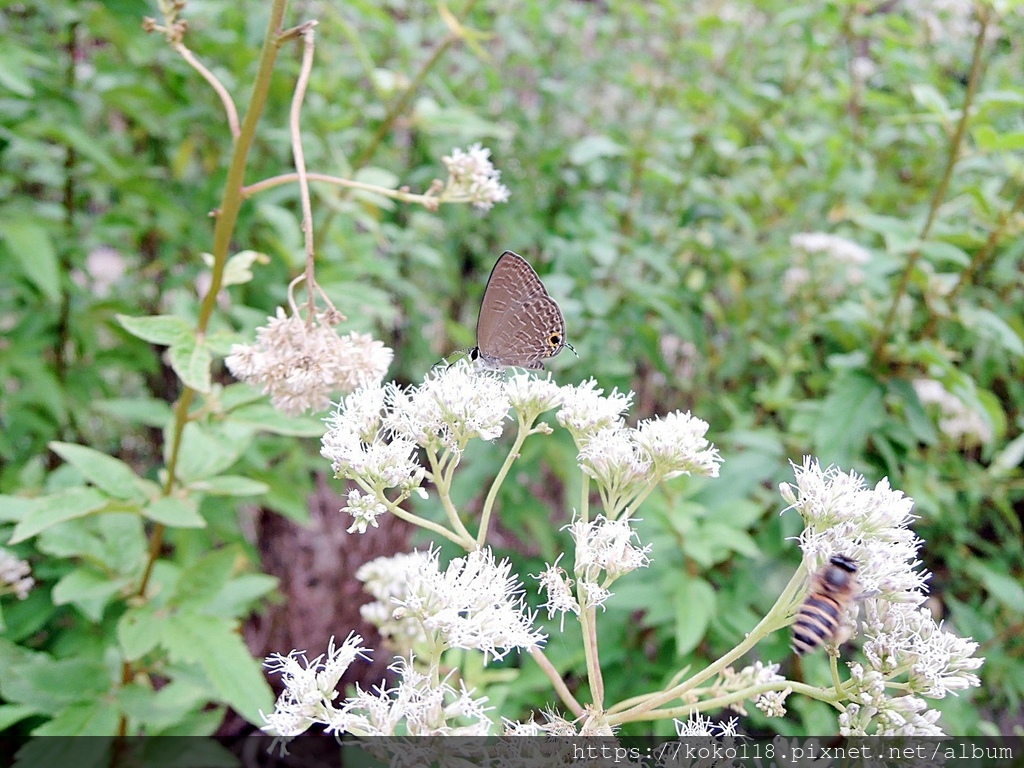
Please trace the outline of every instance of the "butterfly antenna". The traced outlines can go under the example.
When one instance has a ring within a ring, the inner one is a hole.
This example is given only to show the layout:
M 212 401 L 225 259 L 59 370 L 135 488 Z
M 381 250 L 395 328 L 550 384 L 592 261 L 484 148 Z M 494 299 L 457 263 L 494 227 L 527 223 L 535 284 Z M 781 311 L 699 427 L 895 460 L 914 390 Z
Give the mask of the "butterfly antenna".
M 572 344 L 566 342 L 564 346 L 571 350 L 578 359 L 579 355 Z

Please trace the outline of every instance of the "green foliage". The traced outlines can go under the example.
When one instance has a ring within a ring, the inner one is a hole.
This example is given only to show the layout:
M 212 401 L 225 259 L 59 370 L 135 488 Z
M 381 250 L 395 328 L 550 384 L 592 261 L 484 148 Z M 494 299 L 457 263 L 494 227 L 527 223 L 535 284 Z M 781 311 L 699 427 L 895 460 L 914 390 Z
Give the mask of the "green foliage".
M 453 205 L 431 212 L 375 193 L 313 183 L 318 283 L 348 317 L 345 330 L 374 331 L 397 349 L 392 377 L 415 382 L 442 356 L 471 344 L 479 299 L 492 260 L 507 247 L 529 257 L 562 307 L 579 360 L 565 354 L 551 365 L 560 381 L 585 379 L 637 392 L 639 418 L 681 407 L 708 421 L 725 462 L 719 482 L 664 489 L 647 501 L 644 535 L 654 546 L 652 569 L 623 580 L 608 617 L 608 694 L 624 698 L 735 645 L 770 605 L 798 563 L 793 517 L 780 516 L 775 486 L 791 477 L 786 461 L 810 454 L 891 483 L 914 498 L 937 610 L 960 632 L 984 643 L 983 687 L 947 709 L 943 727 L 956 735 L 999 731 L 998 713 L 1024 707 L 1024 647 L 1021 640 L 1024 288 L 1019 277 L 1022 248 L 1021 16 L 994 18 L 961 136 L 958 132 L 973 61 L 971 36 L 930 37 L 927 25 L 896 8 L 865 15 L 856 3 L 698 3 L 684 13 L 674 2 L 545 3 L 477 2 L 461 22 L 491 36 L 452 41 L 429 70 L 423 67 L 449 30 L 431 5 L 405 2 L 303 5 L 318 18 L 316 61 L 301 120 L 308 169 L 389 188 L 427 189 L 453 147 L 483 141 L 513 195 L 486 215 Z M 243 202 L 218 302 L 204 303 L 212 263 L 211 213 L 219 214 L 233 145 L 220 100 L 160 35 L 141 31 L 145 3 L 43 1 L 0 9 L 0 258 L 5 276 L 0 287 L 0 543 L 32 564 L 37 585 L 25 601 L 2 596 L 0 724 L 39 734 L 210 733 L 228 705 L 256 724 L 272 697 L 237 628 L 274 588 L 236 523 L 208 528 L 208 500 L 260 502 L 289 517 L 301 517 L 312 484 L 272 476 L 275 464 L 322 472 L 319 419 L 284 417 L 248 386 L 230 383 L 221 359 L 281 305 L 304 257 L 297 185 L 274 186 Z M 567 484 L 577 453 L 567 441 L 549 440 L 525 453 L 500 502 L 501 526 L 522 565 L 556 558 L 580 490 Z M 189 9 L 188 45 L 246 109 L 270 5 L 213 0 Z M 298 57 L 283 48 L 244 176 L 249 185 L 293 168 L 286 125 Z M 853 276 L 824 253 L 798 254 L 792 235 L 826 231 L 858 243 L 871 257 Z M 911 382 L 937 380 L 981 425 L 982 438 L 953 435 Z M 514 683 L 495 682 L 489 695 L 522 717 L 545 682 L 525 660 Z M 810 733 L 833 727 L 828 709 L 801 701 L 784 721 L 759 719 L 764 729 Z M 569 678 L 584 671 L 579 657 L 555 644 L 550 659 Z M 494 477 L 502 451 L 465 468 L 461 479 Z M 766 660 L 788 659 L 784 638 L 758 649 Z M 382 122 L 421 70 L 398 120 Z M 160 547 L 188 529 L 191 547 Z M 810 663 L 806 677 L 827 680 L 827 670 Z

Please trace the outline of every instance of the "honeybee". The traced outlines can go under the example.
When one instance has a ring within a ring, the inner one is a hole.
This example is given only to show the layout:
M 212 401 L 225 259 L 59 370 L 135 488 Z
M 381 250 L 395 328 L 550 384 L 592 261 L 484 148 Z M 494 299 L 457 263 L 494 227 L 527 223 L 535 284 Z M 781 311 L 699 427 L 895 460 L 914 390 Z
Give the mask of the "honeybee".
M 792 649 L 799 655 L 812 651 L 826 643 L 840 645 L 850 634 L 840 624 L 844 611 L 858 595 L 857 564 L 846 556 L 836 555 L 812 577 L 807 596 L 800 608 L 792 627 Z

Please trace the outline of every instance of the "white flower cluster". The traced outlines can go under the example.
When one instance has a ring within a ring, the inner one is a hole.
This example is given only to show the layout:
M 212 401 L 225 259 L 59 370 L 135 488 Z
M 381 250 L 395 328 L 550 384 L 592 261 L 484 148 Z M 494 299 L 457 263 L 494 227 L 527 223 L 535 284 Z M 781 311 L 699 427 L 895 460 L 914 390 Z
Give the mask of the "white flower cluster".
M 427 735 L 487 735 L 493 723 L 486 714 L 486 697 L 475 699 L 461 681 L 458 689 L 449 684 L 447 677 L 438 680 L 437 670 L 418 671 L 410 659 L 398 659 L 390 668 L 400 678 L 393 688 L 379 686 L 368 692 L 357 688 L 355 695 L 338 702 L 336 687 L 342 675 L 356 658 L 367 659 L 359 635 L 351 635 L 341 646 L 336 648 L 332 639 L 327 653 L 309 662 L 298 652 L 268 657 L 265 667 L 280 674 L 284 688 L 271 715 L 261 713 L 266 724 L 261 730 L 285 740 L 297 736 L 316 723 L 337 734 L 348 733 L 359 736 Z
M 35 584 L 35 580 L 30 576 L 31 568 L 28 562 L 18 558 L 8 550 L 0 548 L 0 593 L 12 593 L 22 600 L 26 599 L 29 593 Z
M 370 336 L 354 332 L 339 337 L 332 327 L 332 313 L 321 314 L 308 323 L 298 314 L 288 314 L 279 306 L 275 317 L 269 317 L 267 325 L 257 329 L 255 342 L 250 345 L 235 344 L 224 362 L 235 377 L 260 388 L 264 394 L 269 394 L 274 407 L 285 413 L 296 415 L 310 410 L 319 411 L 329 406 L 333 394 L 351 391 L 381 381 L 393 358 L 392 350 Z
M 476 142 L 466 152 L 456 147 L 449 156 L 444 156 L 443 161 L 449 175 L 444 192 L 444 196 L 465 196 L 477 207 L 483 210 L 489 210 L 495 203 L 508 201 L 510 191 L 499 182 L 500 172 L 494 168 L 490 160 L 490 151 Z
M 800 468 L 795 466 L 796 484 L 780 486 L 781 495 L 804 517 L 805 528 L 799 539 L 808 572 L 813 572 L 834 555 L 845 555 L 858 565 L 858 581 L 865 597 L 864 654 L 868 665 L 850 664 L 853 702 L 839 720 L 842 735 L 939 735 L 938 712 L 929 712 L 922 696 L 934 698 L 981 684 L 975 673 L 984 660 L 974 656 L 979 644 L 944 630 L 920 604 L 925 600 L 927 572 L 918 571 L 920 539 L 910 530 L 912 501 L 883 480 L 872 489 L 856 473 L 843 474 L 833 467 L 823 470 L 817 462 L 806 458 Z M 895 682 L 908 693 L 892 697 L 885 684 Z
M 824 298 L 840 298 L 850 285 L 863 284 L 864 278 L 863 266 L 872 260 L 871 252 L 855 242 L 843 237 L 827 233 L 797 233 L 791 237 L 790 244 L 796 251 L 793 264 L 783 276 L 783 287 L 786 295 L 791 297 L 805 291 L 809 286 Z M 830 261 L 811 260 L 807 257 L 822 253 L 829 257 Z
M 663 417 L 641 421 L 636 428 L 626 426 L 622 416 L 631 404 L 633 394 L 613 391 L 608 395 L 591 379 L 578 386 L 564 386 L 557 420 L 572 433 L 579 450 L 578 459 L 582 471 L 596 481 L 606 499 L 610 501 L 626 499 L 632 492 L 684 474 L 695 474 L 716 477 L 721 461 L 718 451 L 704 437 L 710 425 L 688 413 L 673 412 Z M 612 508 L 608 512 L 614 516 L 620 510 Z
M 766 664 L 757 660 L 753 665 L 749 665 L 737 672 L 731 666 L 725 669 L 713 689 L 713 695 L 718 696 L 751 688 L 765 684 L 784 681 L 785 677 L 778 674 L 779 664 L 775 663 Z M 773 691 L 759 696 L 755 701 L 756 706 L 766 712 L 781 710 L 785 714 L 784 701 L 791 689 L 785 691 Z M 748 715 L 742 700 L 729 705 L 731 709 L 744 716 Z
M 526 609 L 521 585 L 512 574 L 509 560 L 496 561 L 490 549 L 478 550 L 451 561 L 442 572 L 439 563 L 439 550 L 434 550 L 379 558 L 362 566 L 356 574 L 375 600 L 361 608 L 362 617 L 374 626 L 402 652 L 408 653 L 430 644 L 452 648 L 479 649 L 486 657 L 502 658 L 513 648 L 535 649 L 545 640 L 545 635 L 531 629 L 537 614 Z
M 941 432 L 954 442 L 967 446 L 986 445 L 993 441 L 993 431 L 991 425 L 980 413 L 969 407 L 961 400 L 946 390 L 940 382 L 932 379 L 918 379 L 911 382 L 918 397 L 923 404 L 935 406 L 939 414 L 938 425 Z
M 401 655 L 417 654 L 421 651 L 425 652 L 428 639 L 422 625 L 415 616 L 395 617 L 397 602 L 404 602 L 414 578 L 422 569 L 431 567 L 432 555 L 426 552 L 415 551 L 375 559 L 363 564 L 356 572 L 356 578 L 364 584 L 364 590 L 375 599 L 359 608 L 363 619 L 376 628 L 389 647 Z

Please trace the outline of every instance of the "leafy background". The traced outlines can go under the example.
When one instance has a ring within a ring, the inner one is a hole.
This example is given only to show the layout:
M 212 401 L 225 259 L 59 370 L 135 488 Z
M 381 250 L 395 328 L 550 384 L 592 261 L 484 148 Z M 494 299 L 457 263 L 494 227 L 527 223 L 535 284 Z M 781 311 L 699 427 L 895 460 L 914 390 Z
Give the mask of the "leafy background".
M 970 78 L 975 26 L 927 18 L 921 4 L 737 2 L 470 2 L 450 8 L 477 35 L 453 40 L 436 6 L 422 2 L 295 3 L 287 23 L 318 19 L 316 63 L 302 118 L 309 169 L 421 190 L 442 173 L 441 155 L 478 141 L 489 147 L 513 197 L 488 213 L 451 206 L 432 212 L 321 185 L 314 188 L 319 280 L 354 328 L 371 331 L 397 350 L 392 376 L 412 383 L 451 350 L 471 346 L 478 302 L 493 259 L 506 248 L 528 257 L 560 303 L 579 359 L 564 353 L 550 366 L 561 383 L 586 379 L 637 392 L 633 419 L 682 407 L 707 420 L 725 461 L 721 480 L 677 483 L 647 501 L 642 536 L 654 545 L 652 567 L 623 582 L 600 627 L 610 701 L 662 684 L 683 665 L 700 666 L 734 645 L 771 603 L 799 561 L 796 514 L 784 514 L 776 488 L 805 453 L 893 484 L 915 499 L 936 614 L 983 645 L 982 688 L 939 703 L 948 734 L 1008 733 L 1020 725 L 1024 692 L 1021 361 L 1024 351 L 1020 218 L 1024 25 L 1017 10 L 1000 5 L 983 48 L 966 132 L 956 133 Z M 255 721 L 271 694 L 237 631 L 242 620 L 304 595 L 263 573 L 269 542 L 252 533 L 252 510 L 305 522 L 325 463 L 318 455 L 318 420 L 278 416 L 216 363 L 204 419 L 186 434 L 185 495 L 150 504 L 165 459 L 166 427 L 181 386 L 160 347 L 132 335 L 116 317 L 173 314 L 193 323 L 208 272 L 211 218 L 223 191 L 230 141 L 218 98 L 159 36 L 142 32 L 141 19 L 158 11 L 141 0 L 66 2 L 0 3 L 0 257 L 5 278 L 0 284 L 0 539 L 33 565 L 37 586 L 26 601 L 2 598 L 0 724 L 17 733 L 107 733 L 125 725 L 151 733 L 208 733 L 225 726 L 226 706 Z M 303 258 L 296 189 L 286 184 L 246 202 L 234 234 L 235 249 L 260 252 L 251 281 L 227 289 L 211 325 L 227 341 L 248 339 L 280 303 Z M 572 509 L 575 450 L 562 435 L 529 444 L 502 504 L 498 545 L 528 574 L 558 556 Z M 192 0 L 186 42 L 244 106 L 251 87 L 269 4 Z M 286 113 L 299 63 L 297 49 L 282 51 L 245 179 L 250 183 L 291 169 Z M 802 231 L 839 233 L 871 251 L 861 282 L 849 283 L 819 255 L 815 282 L 787 291 L 787 272 L 798 259 L 789 238 Z M 939 379 L 990 427 L 991 440 L 965 443 L 944 435 L 909 383 L 921 377 Z M 504 715 L 520 718 L 552 697 L 539 671 L 514 659 L 482 680 Z M 823 705 L 792 699 L 788 718 L 768 721 L 751 707 L 748 728 L 796 734 L 834 732 L 834 715 Z M 470 512 L 501 461 L 501 446 L 485 446 L 462 468 L 459 493 Z M 549 657 L 570 675 L 583 669 L 576 642 L 553 633 Z M 167 525 L 151 574 L 155 598 L 135 595 L 157 523 Z M 760 658 L 794 664 L 781 633 L 758 648 Z M 326 645 L 297 631 L 288 647 L 249 645 L 255 654 Z M 827 680 L 824 658 L 809 658 L 799 675 Z M 382 546 L 408 537 L 386 529 Z

